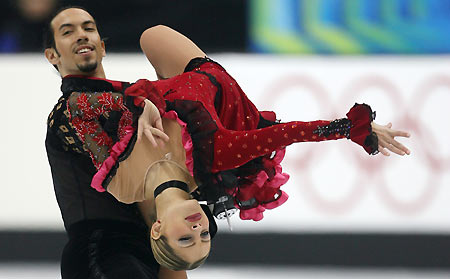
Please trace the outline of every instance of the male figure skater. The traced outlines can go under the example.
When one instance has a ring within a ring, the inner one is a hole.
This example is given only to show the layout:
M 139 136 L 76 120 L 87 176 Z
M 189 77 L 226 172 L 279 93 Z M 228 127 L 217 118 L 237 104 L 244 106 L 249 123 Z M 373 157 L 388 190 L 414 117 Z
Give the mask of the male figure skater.
M 96 170 L 90 159 L 82 155 L 83 148 L 69 120 L 69 113 L 67 109 L 67 96 L 74 91 L 112 91 L 119 92 L 126 87 L 125 83 L 106 80 L 101 60 L 105 55 L 105 45 L 100 36 L 94 19 L 84 8 L 72 7 L 59 10 L 49 24 L 45 42 L 45 55 L 48 60 L 58 71 L 62 78 L 62 95 L 49 116 L 47 135 L 45 143 L 52 174 L 55 192 L 69 240 L 64 249 L 61 261 L 62 279 L 81 278 L 187 278 L 185 271 L 174 272 L 159 266 L 154 259 L 150 246 L 148 230 L 135 205 L 122 204 L 108 193 L 100 193 L 89 186 Z M 105 121 L 118 121 L 117 115 L 111 114 Z

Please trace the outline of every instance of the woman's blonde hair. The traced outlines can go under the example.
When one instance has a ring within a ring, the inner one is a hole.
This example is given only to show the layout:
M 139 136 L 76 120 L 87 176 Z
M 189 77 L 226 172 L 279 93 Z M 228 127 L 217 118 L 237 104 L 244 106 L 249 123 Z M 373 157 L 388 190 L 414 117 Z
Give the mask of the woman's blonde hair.
M 184 260 L 176 254 L 173 248 L 169 245 L 166 237 L 162 235 L 157 239 L 150 238 L 151 246 L 154 257 L 159 264 L 171 270 L 177 271 L 184 270 L 191 270 L 197 268 L 205 262 L 209 255 L 209 253 L 204 257 L 194 263 L 190 263 Z

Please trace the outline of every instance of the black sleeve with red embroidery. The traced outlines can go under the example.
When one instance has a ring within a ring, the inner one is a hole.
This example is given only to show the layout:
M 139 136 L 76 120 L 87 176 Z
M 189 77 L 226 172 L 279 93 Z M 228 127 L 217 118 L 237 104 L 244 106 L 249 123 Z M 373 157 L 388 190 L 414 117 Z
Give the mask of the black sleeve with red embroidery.
M 107 157 L 115 141 L 119 140 L 124 137 L 133 123 L 133 116 L 129 109 L 124 105 L 122 93 L 102 92 L 74 92 L 68 97 L 67 106 L 70 113 L 70 120 L 73 127 L 76 131 L 79 138 L 83 143 L 84 149 L 88 151 L 95 166 L 98 169 Z M 107 133 L 106 124 L 111 115 L 113 115 L 119 118 L 118 127 L 113 128 L 113 132 Z
M 165 110 L 165 102 L 162 95 L 155 94 L 152 86 L 148 87 L 149 84 L 138 81 L 135 85 L 139 89 L 129 94 L 110 92 L 72 92 L 68 98 L 67 107 L 70 115 L 69 119 L 71 124 L 75 130 L 79 139 L 83 144 L 83 149 L 88 152 L 96 168 L 99 169 L 104 161 L 109 157 L 114 144 L 121 140 L 129 133 L 134 133 L 137 124 L 137 120 L 142 111 L 143 102 L 146 98 L 153 102 L 160 110 L 161 115 Z

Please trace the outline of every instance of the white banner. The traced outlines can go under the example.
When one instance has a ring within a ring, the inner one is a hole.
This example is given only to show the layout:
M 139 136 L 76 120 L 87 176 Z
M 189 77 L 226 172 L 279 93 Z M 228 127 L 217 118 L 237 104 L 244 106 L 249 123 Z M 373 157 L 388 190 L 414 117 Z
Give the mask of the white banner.
M 450 232 L 450 132 L 448 128 L 450 96 L 450 56 L 356 57 L 313 57 L 222 54 L 212 56 L 232 74 L 250 98 L 260 110 L 274 110 L 281 121 L 329 119 L 342 118 L 355 102 L 370 104 L 377 113 L 376 123 L 392 122 L 394 128 L 409 131 L 412 138 L 399 140 L 411 149 L 412 155 L 403 157 L 392 155 L 388 157 L 367 155 L 362 148 L 347 140 L 316 143 L 301 143 L 288 147 L 282 169 L 292 176 L 282 189 L 290 195 L 289 200 L 279 208 L 264 212 L 265 217 L 261 222 L 242 221 L 236 216 L 232 218 L 235 231 L 314 232 L 337 231 L 404 232 Z M 3 107 L 0 113 L 3 124 L 0 141 L 2 188 L 0 198 L 0 229 L 62 229 L 62 222 L 55 198 L 44 146 L 47 116 L 60 95 L 60 78 L 42 55 L 2 55 L 0 59 L 0 74 L 2 78 Z M 142 78 L 155 79 L 155 74 L 143 55 L 110 54 L 103 63 L 109 79 L 132 81 Z M 225 223 L 220 222 L 221 229 L 226 229 Z

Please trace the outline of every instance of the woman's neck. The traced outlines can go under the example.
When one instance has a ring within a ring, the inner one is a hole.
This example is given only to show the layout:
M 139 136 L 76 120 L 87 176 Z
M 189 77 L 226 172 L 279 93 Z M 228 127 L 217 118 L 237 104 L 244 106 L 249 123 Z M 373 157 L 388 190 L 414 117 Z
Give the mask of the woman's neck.
M 163 215 L 170 206 L 178 202 L 187 200 L 191 199 L 191 196 L 183 190 L 176 188 L 167 188 L 162 192 L 158 195 L 156 199 L 153 196 L 149 199 L 138 203 L 138 207 L 147 225 L 150 227 L 152 226 L 153 222 L 157 220 L 159 216 Z
M 160 216 L 164 215 L 165 212 L 170 206 L 175 204 L 181 201 L 185 201 L 191 199 L 191 198 L 190 194 L 178 188 L 168 188 L 166 189 L 157 196 L 154 200 L 154 201 L 156 212 L 155 216 Z

